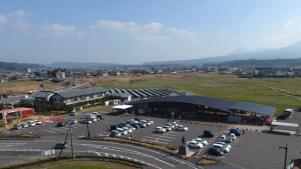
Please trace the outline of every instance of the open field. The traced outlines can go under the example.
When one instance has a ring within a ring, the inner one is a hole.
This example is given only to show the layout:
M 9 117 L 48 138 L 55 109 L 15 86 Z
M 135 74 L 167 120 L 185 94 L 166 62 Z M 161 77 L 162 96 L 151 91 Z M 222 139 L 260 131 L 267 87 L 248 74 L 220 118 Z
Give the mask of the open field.
M 133 167 L 126 165 L 116 163 L 100 161 L 84 160 L 63 160 L 56 162 L 52 162 L 39 165 L 35 166 L 31 166 L 25 169 L 67 169 L 135 169 L 135 167 Z
M 119 87 L 120 88 L 162 88 L 160 87 L 170 88 L 182 92 L 191 92 L 199 95 L 210 96 L 235 101 L 249 101 L 274 106 L 278 108 L 278 113 L 282 112 L 283 109 L 288 108 L 299 108 L 301 104 L 301 78 L 254 78 L 250 79 L 242 78 L 238 78 L 233 75 L 224 75 L 213 73 L 188 73 L 186 74 L 181 74 L 173 75 L 167 74 L 155 75 L 133 76 L 110 77 L 106 78 L 88 78 L 82 79 L 98 86 L 109 88 Z M 13 94 L 17 94 L 21 92 L 27 92 L 31 90 L 39 90 L 39 82 L 33 81 L 14 81 L 12 82 L 0 84 L 0 92 L 7 92 Z M 47 89 L 59 88 L 64 86 L 64 83 L 54 83 L 47 81 L 45 85 Z
M 301 104 L 301 93 L 301 78 L 263 78 L 259 79 L 253 78 L 254 79 L 238 78 L 233 75 L 225 75 L 210 73 L 211 74 L 192 73 L 190 74 L 166 75 L 155 75 L 132 77 L 125 77 L 105 78 L 97 80 L 91 81 L 97 85 L 110 88 L 112 87 L 129 88 L 143 88 L 158 87 L 156 88 L 164 87 L 183 92 L 191 92 L 199 95 L 210 96 L 235 101 L 249 101 L 274 106 L 278 108 L 278 113 L 282 112 L 283 109 L 288 108 L 299 108 Z M 280 91 L 285 91 L 285 93 Z
M 10 81 L 6 83 L 0 83 L 0 93 L 6 93 L 12 95 L 14 95 L 26 92 L 32 91 L 36 91 L 40 90 L 40 83 L 42 82 L 34 81 Z M 55 89 L 64 87 L 65 85 L 65 83 L 54 83 L 50 81 L 45 81 L 45 90 Z

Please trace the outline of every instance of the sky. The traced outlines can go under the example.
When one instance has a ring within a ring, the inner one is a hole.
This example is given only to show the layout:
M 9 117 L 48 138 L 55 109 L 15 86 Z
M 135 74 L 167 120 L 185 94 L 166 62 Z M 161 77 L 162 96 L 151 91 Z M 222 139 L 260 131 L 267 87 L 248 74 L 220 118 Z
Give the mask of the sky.
M 238 0 L 111 0 L 31 0 L 0 0 L 0 61 L 25 63 L 37 63 L 46 64 L 63 61 L 72 62 L 94 62 L 105 63 L 136 64 L 153 61 L 182 60 L 226 55 L 239 48 L 244 48 L 249 50 L 266 49 L 284 47 L 301 40 L 301 0 L 254 0 L 250 1 Z

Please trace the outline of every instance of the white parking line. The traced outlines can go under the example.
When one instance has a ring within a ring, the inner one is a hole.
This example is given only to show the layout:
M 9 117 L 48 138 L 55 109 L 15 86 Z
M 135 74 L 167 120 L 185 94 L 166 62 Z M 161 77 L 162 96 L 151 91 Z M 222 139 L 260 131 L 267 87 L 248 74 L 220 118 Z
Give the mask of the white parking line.
M 166 138 L 171 139 L 175 139 L 179 136 L 171 136 L 167 135 L 169 136 L 163 135 L 159 137 L 162 138 Z
M 145 138 L 147 138 L 151 140 L 156 140 L 156 141 L 160 140 L 169 142 L 172 140 L 162 138 L 160 137 L 155 137 L 157 138 L 149 136 L 145 136 Z

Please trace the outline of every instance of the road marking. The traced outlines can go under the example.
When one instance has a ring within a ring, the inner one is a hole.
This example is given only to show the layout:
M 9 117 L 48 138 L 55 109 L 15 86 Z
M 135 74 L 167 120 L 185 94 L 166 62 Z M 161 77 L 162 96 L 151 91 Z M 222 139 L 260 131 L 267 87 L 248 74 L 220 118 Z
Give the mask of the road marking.
M 125 148 L 109 146 L 98 145 L 88 144 L 82 144 L 80 145 L 96 148 L 100 148 L 106 150 L 121 152 L 128 153 L 140 156 L 146 157 L 148 158 L 152 158 L 163 163 L 168 165 L 172 167 L 176 167 L 175 166 L 169 163 L 158 158 L 151 155 L 140 152 L 133 150 L 129 150 Z
M 164 141 L 171 142 L 171 140 L 162 138 L 161 137 L 157 137 L 157 138 L 149 136 L 145 136 L 144 138 L 149 138 L 151 140 L 155 140 L 156 141 L 160 140 Z
M 49 130 L 44 130 L 44 131 L 52 133 L 55 133 L 55 131 Z

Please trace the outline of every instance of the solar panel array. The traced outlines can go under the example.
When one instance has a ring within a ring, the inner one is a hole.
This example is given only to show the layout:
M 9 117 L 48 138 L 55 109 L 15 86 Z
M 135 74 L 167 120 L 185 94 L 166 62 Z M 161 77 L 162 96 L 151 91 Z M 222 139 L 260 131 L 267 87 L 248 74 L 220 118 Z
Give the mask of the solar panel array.
M 180 93 L 170 89 L 164 88 L 157 88 L 139 89 L 121 89 L 116 88 L 112 89 L 109 89 L 107 92 L 107 94 L 112 95 L 124 97 L 126 97 L 130 95 L 134 98 L 144 98 L 159 97 L 168 96 L 172 94 L 180 94 Z

